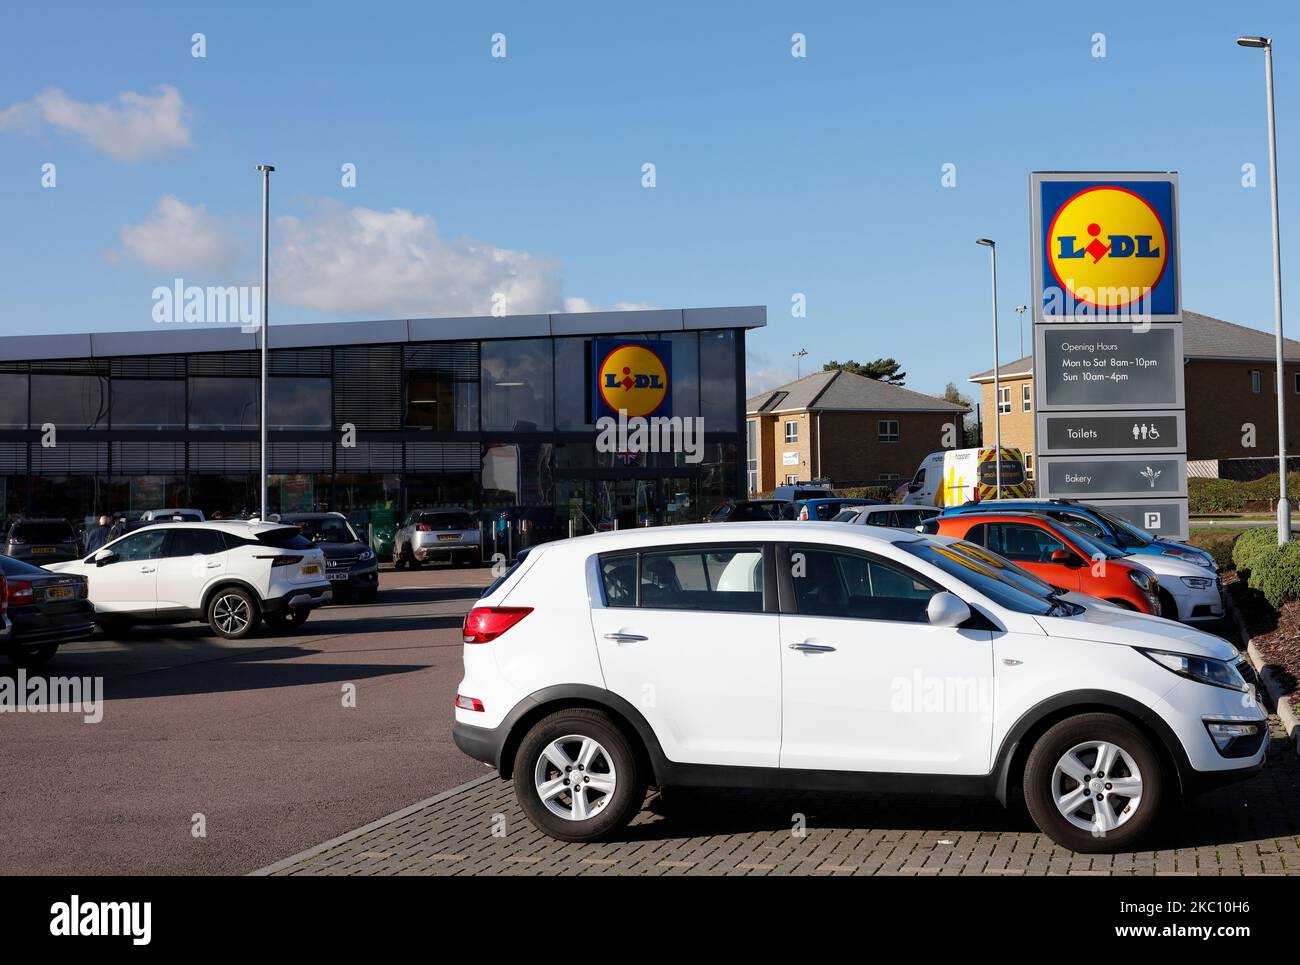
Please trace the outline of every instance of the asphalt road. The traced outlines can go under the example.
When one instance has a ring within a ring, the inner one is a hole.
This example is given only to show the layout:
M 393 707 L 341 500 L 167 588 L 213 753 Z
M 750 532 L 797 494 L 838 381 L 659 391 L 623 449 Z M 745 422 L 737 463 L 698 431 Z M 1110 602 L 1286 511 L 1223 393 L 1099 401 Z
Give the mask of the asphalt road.
M 243 874 L 483 774 L 486 768 L 460 754 L 450 740 L 451 705 L 461 673 L 460 620 L 491 575 L 487 569 L 451 570 L 438 567 L 415 572 L 382 573 L 379 601 L 371 606 L 333 606 L 315 612 L 298 633 L 273 637 L 266 629 L 241 644 L 221 641 L 200 626 L 137 628 L 121 639 L 96 638 L 64 648 L 44 670 L 49 674 L 104 677 L 103 721 L 90 725 L 74 714 L 0 714 L 0 874 Z M 347 684 L 355 685 L 355 707 L 343 706 Z M 202 815 L 206 836 L 195 836 L 196 815 Z M 0 673 L 14 675 L 8 661 L 0 661 Z

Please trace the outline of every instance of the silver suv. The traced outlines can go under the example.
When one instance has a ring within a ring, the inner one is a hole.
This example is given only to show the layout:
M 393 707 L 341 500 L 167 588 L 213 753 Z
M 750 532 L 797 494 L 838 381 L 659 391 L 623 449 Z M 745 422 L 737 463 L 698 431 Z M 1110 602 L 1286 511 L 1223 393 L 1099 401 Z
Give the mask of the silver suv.
M 458 565 L 478 565 L 482 562 L 481 539 L 479 526 L 469 512 L 461 508 L 413 509 L 395 535 L 393 555 L 395 569 L 418 568 L 427 562 L 446 561 Z

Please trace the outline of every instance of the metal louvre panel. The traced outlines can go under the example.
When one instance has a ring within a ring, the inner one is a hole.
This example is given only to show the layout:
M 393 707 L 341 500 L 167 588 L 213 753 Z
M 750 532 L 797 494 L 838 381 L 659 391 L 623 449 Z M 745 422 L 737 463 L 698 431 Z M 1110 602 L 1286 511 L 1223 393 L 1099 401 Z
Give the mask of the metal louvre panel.
M 333 352 L 326 348 L 296 348 L 292 349 L 271 350 L 268 354 L 268 370 L 270 375 L 327 376 L 333 372 Z
M 480 447 L 478 443 L 441 442 L 410 442 L 406 444 L 405 469 L 411 472 L 472 472 L 480 469 Z
M 107 359 L 69 359 L 63 360 L 34 361 L 30 363 L 32 373 L 57 374 L 74 374 L 107 376 L 109 372 L 109 363 Z
M 339 427 L 349 422 L 360 430 L 395 431 L 401 428 L 403 409 L 401 394 L 402 345 L 381 345 L 334 349 L 335 376 L 334 380 L 335 410 L 334 426 Z
M 188 356 L 188 374 L 198 376 L 221 377 L 256 377 L 260 375 L 259 353 L 251 351 L 235 352 L 193 354 Z
M 27 470 L 27 455 L 28 445 L 24 442 L 0 442 L 0 474 L 25 474 Z
M 189 444 L 189 470 L 194 473 L 243 473 L 256 471 L 259 467 L 259 450 L 257 442 L 194 442 Z
M 478 381 L 480 374 L 478 342 L 445 342 L 408 345 L 405 349 L 405 365 L 407 369 L 431 370 L 449 373 L 453 381 Z
M 332 442 L 270 441 L 269 472 L 276 473 L 328 473 L 332 471 Z
M 30 447 L 31 475 L 103 474 L 107 474 L 109 447 L 107 442 L 77 442 L 61 442 L 57 446 L 46 447 L 34 442 Z
M 112 460 L 113 472 L 118 475 L 155 474 L 184 475 L 186 471 L 186 453 L 185 442 L 132 441 L 112 443 Z
M 402 467 L 402 444 L 395 442 L 359 442 L 355 447 L 347 448 L 340 445 L 335 446 L 336 472 L 399 472 Z
M 115 378 L 184 378 L 186 374 L 186 361 L 184 356 L 150 356 L 148 357 L 118 357 L 110 360 L 110 375 Z

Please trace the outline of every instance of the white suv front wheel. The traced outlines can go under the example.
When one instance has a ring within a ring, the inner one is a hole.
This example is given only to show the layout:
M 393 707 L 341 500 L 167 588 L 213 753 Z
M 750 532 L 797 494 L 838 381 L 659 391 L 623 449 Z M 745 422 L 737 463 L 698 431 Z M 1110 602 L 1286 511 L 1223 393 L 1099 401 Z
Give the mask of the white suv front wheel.
M 642 807 L 646 786 L 639 762 L 627 738 L 606 713 L 588 708 L 576 708 L 551 714 L 532 726 L 516 752 L 513 775 L 517 797 L 531 822 L 549 836 L 566 841 L 590 841 L 604 838 L 626 825 Z
M 252 634 L 257 627 L 260 618 L 257 602 L 249 592 L 239 587 L 223 587 L 215 592 L 209 602 L 207 610 L 207 621 L 211 629 L 220 636 L 227 639 L 241 639 Z

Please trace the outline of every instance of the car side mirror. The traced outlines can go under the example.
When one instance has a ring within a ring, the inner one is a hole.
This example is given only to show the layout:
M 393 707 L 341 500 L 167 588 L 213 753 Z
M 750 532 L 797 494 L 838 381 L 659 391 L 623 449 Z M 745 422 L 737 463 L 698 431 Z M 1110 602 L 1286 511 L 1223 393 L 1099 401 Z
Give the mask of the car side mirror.
M 971 618 L 971 611 L 968 605 L 957 596 L 947 591 L 942 591 L 933 595 L 930 599 L 926 609 L 928 621 L 931 625 L 941 627 L 957 627 Z
M 119 555 L 108 549 L 100 549 L 94 555 L 93 559 L 97 567 L 101 567 L 117 560 Z
M 1075 555 L 1064 549 L 1057 549 L 1052 552 L 1050 559 L 1052 563 L 1075 567 L 1079 564 Z

